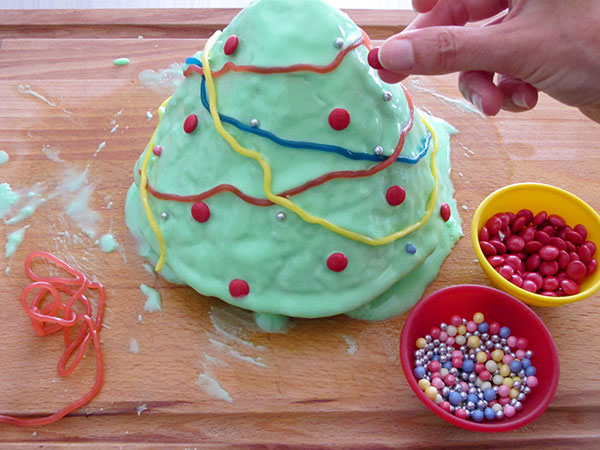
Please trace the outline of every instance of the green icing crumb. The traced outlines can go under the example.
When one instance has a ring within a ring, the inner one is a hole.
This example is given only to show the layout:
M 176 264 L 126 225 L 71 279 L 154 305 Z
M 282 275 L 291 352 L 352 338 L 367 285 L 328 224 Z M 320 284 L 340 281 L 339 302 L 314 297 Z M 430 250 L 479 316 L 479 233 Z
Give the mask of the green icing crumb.
M 0 150 L 0 165 L 1 165 L 5 163 L 9 160 L 9 155 L 4 151 Z
M 146 295 L 147 299 L 145 303 L 144 310 L 147 312 L 158 312 L 162 311 L 161 298 L 160 293 L 154 289 L 150 287 L 145 284 L 140 284 L 140 290 Z
M 17 201 L 19 197 L 17 193 L 13 192 L 11 186 L 7 183 L 2 183 L 0 186 L 0 219 L 5 217 L 12 207 Z
M 24 238 L 25 232 L 29 226 L 28 224 L 22 228 L 12 233 L 7 236 L 7 242 L 5 246 L 5 257 L 8 258 L 12 256 L 16 251 Z
M 129 58 L 118 58 L 113 61 L 114 65 L 121 66 L 129 64 L 130 62 Z
M 258 327 L 267 332 L 283 332 L 287 331 L 288 326 L 289 322 L 289 317 L 287 316 L 276 314 L 258 312 L 254 312 L 254 318 L 256 323 Z
M 101 238 L 99 242 L 100 244 L 101 250 L 106 253 L 110 253 L 114 251 L 118 246 L 117 242 L 112 234 L 106 234 L 101 237 Z

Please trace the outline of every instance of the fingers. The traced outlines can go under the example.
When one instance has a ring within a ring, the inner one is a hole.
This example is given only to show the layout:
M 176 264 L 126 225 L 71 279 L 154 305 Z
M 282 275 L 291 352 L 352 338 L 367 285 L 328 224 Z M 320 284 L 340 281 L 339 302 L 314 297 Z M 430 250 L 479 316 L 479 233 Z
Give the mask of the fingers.
M 398 74 L 388 71 L 384 69 L 378 70 L 378 74 L 381 80 L 389 84 L 394 84 L 399 82 L 403 80 L 408 76 L 403 74 Z
M 378 52 L 378 60 L 382 67 L 392 72 L 403 74 L 436 75 L 471 70 L 504 73 L 514 73 L 513 68 L 515 61 L 507 50 L 512 45 L 511 40 L 516 38 L 509 33 L 503 33 L 502 24 L 497 26 L 478 28 L 452 27 L 433 27 L 409 31 L 392 37 L 383 43 Z
M 421 13 L 405 30 L 409 30 L 429 27 L 434 26 L 441 26 L 454 25 L 461 26 L 471 22 L 490 18 L 508 8 L 508 0 L 446 0 L 432 1 L 421 0 L 419 1 L 413 1 L 413 5 L 417 11 Z
M 493 82 L 493 78 L 494 74 L 489 72 L 473 71 L 468 71 L 460 74 L 459 79 L 459 89 L 463 96 L 468 100 L 482 112 L 487 115 L 492 116 L 498 114 L 504 103 L 504 96 L 502 92 Z
M 504 97 L 504 101 L 502 109 L 509 111 L 516 112 L 526 111 L 531 109 L 537 104 L 538 96 L 538 90 L 531 85 L 517 78 L 501 75 L 500 74 L 497 84 Z
M 496 86 L 493 82 L 494 73 L 473 71 L 468 71 L 460 74 L 459 79 L 459 89 L 465 98 L 475 105 L 478 109 L 488 115 L 496 115 L 501 109 L 513 112 L 520 112 L 530 110 L 536 105 L 538 97 L 538 92 L 536 88 L 525 82 L 517 78 L 500 75 Z
M 433 9 L 438 2 L 438 0 L 413 0 L 412 3 L 414 9 L 418 12 L 422 14 L 422 13 L 426 13 Z

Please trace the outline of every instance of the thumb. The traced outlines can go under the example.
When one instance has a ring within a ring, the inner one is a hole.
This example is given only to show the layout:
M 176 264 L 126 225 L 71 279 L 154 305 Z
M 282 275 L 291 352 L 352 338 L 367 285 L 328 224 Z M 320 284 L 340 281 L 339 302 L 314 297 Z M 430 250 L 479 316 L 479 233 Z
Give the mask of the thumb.
M 507 41 L 509 35 L 498 30 L 503 26 L 499 25 L 492 27 L 474 28 L 457 26 L 431 27 L 409 31 L 393 36 L 384 42 L 377 53 L 381 66 L 391 72 L 405 74 L 435 75 L 472 70 L 513 74 L 512 68 L 514 55 L 509 51 L 511 47 Z

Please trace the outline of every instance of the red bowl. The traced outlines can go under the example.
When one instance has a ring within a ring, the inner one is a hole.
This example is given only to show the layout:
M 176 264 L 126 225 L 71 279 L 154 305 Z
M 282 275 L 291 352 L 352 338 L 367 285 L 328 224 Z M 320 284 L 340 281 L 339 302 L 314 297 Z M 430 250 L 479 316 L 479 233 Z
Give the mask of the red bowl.
M 402 329 L 400 341 L 400 358 L 404 372 L 409 384 L 419 399 L 438 416 L 455 425 L 472 431 L 493 432 L 510 431 L 521 427 L 535 420 L 549 405 L 557 388 L 559 377 L 559 363 L 557 351 L 551 335 L 542 321 L 528 306 L 511 296 L 499 290 L 488 287 L 475 285 L 458 285 L 442 289 L 430 295 L 418 303 L 409 314 Z M 526 338 L 529 342 L 529 349 L 533 351 L 533 362 L 537 369 L 537 376 L 539 383 L 531 392 L 523 403 L 523 408 L 512 417 L 498 420 L 478 422 L 462 419 L 444 410 L 427 397 L 418 385 L 414 372 L 414 353 L 416 349 L 416 340 L 428 334 L 431 328 L 437 326 L 442 322 L 449 323 L 451 315 L 457 314 L 470 319 L 476 311 L 483 313 L 487 322 L 497 321 L 502 326 L 510 326 L 512 335 Z

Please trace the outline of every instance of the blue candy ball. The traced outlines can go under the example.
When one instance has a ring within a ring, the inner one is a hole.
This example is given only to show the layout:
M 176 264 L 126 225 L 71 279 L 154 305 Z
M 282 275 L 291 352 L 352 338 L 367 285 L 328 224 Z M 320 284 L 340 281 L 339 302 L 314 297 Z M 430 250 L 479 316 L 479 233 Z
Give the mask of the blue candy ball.
M 479 400 L 478 396 L 475 394 L 468 394 L 467 398 L 467 402 L 471 402 L 475 404 L 477 404 Z
M 487 333 L 489 329 L 489 325 L 487 322 L 483 322 L 478 325 L 478 331 L 481 333 Z
M 511 372 L 517 373 L 518 372 L 521 370 L 522 366 L 521 362 L 517 360 L 513 360 L 509 365 Z
M 495 419 L 495 414 L 494 410 L 490 407 L 486 407 L 484 411 L 484 415 L 486 419 L 491 420 Z
M 451 361 L 448 361 L 442 364 L 443 369 L 444 368 L 450 370 L 452 368 L 452 364 Z
M 503 338 L 507 338 L 510 336 L 511 332 L 510 328 L 505 326 L 499 330 L 499 335 Z
M 483 396 L 485 400 L 489 402 L 490 401 L 494 400 L 496 397 L 496 393 L 492 388 L 488 388 L 483 392 Z
M 535 376 L 537 372 L 536 367 L 534 366 L 530 366 L 525 369 L 525 375 L 528 376 Z
M 471 413 L 471 417 L 474 421 L 479 422 L 483 421 L 484 417 L 484 413 L 480 410 L 475 410 Z
M 414 370 L 414 375 L 419 379 L 423 378 L 425 375 L 425 368 L 421 366 L 417 366 Z
M 448 399 L 450 403 L 453 406 L 457 406 L 461 404 L 462 398 L 461 394 L 455 391 L 451 391 L 449 394 Z
M 463 361 L 462 368 L 463 371 L 469 373 L 473 371 L 474 369 L 474 361 L 469 359 Z
M 437 361 L 439 360 L 439 355 L 434 355 L 432 358 L 432 360 Z
M 531 362 L 529 358 L 524 358 L 521 362 L 523 370 L 524 369 L 526 369 L 531 366 Z

